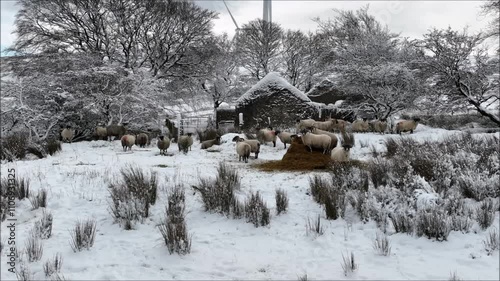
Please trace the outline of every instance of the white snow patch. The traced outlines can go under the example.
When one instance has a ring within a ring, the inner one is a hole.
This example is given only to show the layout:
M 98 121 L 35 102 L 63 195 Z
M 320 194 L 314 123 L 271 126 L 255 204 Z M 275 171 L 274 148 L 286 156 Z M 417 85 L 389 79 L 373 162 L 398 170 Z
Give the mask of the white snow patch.
M 236 103 L 240 103 L 247 102 L 257 97 L 255 91 L 266 91 L 270 86 L 277 88 L 286 89 L 290 91 L 294 95 L 301 100 L 307 102 L 311 102 L 307 95 L 302 92 L 293 86 L 276 72 L 270 72 L 256 84 L 246 92 L 239 98 L 237 99 Z

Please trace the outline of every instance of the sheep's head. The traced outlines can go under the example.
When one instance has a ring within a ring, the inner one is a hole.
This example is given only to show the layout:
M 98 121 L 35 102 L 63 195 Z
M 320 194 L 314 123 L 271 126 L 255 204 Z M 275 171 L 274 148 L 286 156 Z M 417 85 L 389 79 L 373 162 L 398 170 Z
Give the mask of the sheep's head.
M 416 117 L 412 119 L 416 122 L 422 121 L 421 120 L 421 119 L 417 117 Z
M 164 140 L 164 136 L 159 136 L 159 138 L 162 142 Z
M 368 119 L 365 117 L 361 119 L 364 121 L 365 123 Z
M 268 126 L 267 129 L 272 130 L 273 130 L 273 127 L 272 126 Z
M 124 126 L 126 126 L 130 123 L 126 122 L 123 122 L 122 125 Z
M 275 130 L 275 135 L 278 135 L 282 132 L 280 130 Z
M 353 147 L 349 144 L 346 143 L 341 146 L 343 147 L 345 151 L 348 151 Z
M 300 123 L 301 120 L 300 119 L 296 119 L 296 123 Z
M 380 119 L 381 122 L 387 122 L 387 119 L 385 118 Z
M 235 136 L 232 140 L 233 142 L 237 142 L 240 138 L 239 136 Z
M 192 136 L 192 133 L 187 133 L 187 136 L 190 137 Z

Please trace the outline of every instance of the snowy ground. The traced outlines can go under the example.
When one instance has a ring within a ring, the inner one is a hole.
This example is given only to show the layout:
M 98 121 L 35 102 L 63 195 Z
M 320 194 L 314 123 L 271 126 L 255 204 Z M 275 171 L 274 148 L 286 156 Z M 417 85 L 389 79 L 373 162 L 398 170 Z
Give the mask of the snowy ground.
M 155 146 L 142 149 L 134 146 L 132 152 L 123 153 L 119 141 L 111 142 L 99 141 L 64 144 L 62 153 L 44 159 L 4 164 L 1 169 L 4 178 L 9 168 L 15 168 L 18 175 L 30 177 L 33 192 L 43 187 L 48 190 L 48 208 L 54 216 L 52 238 L 43 241 L 44 251 L 42 261 L 29 264 L 36 280 L 45 280 L 42 264 L 59 252 L 63 257 L 62 274 L 69 280 L 96 280 L 235 279 L 244 280 L 268 279 L 295 280 L 306 273 L 310 280 L 346 279 L 341 268 L 342 254 L 353 251 L 360 268 L 348 279 L 381 280 L 447 280 L 453 271 L 464 280 L 499 280 L 499 255 L 497 250 L 492 256 L 486 255 L 482 243 L 488 232 L 475 227 L 471 233 L 452 232 L 446 242 L 436 242 L 426 238 L 399 234 L 391 235 L 392 253 L 389 257 L 378 256 L 371 246 L 378 230 L 374 222 L 363 224 L 354 216 L 332 221 L 322 220 L 326 228 L 323 236 L 315 237 L 306 235 L 306 218 L 324 217 L 324 211 L 307 193 L 309 188 L 308 179 L 313 173 L 266 173 L 249 168 L 249 164 L 238 161 L 230 135 L 224 135 L 220 153 L 201 150 L 198 142 L 187 155 L 179 153 L 175 143 L 168 151 L 174 156 L 161 156 Z M 130 163 L 158 172 L 163 185 L 176 179 L 186 183 L 187 226 L 193 236 L 191 253 L 185 256 L 168 253 L 157 227 L 164 214 L 166 201 L 166 189 L 160 190 L 159 200 L 152 210 L 151 218 L 138 226 L 136 230 L 127 231 L 116 225 L 108 211 L 109 192 L 107 186 L 111 179 L 118 177 L 120 168 Z M 237 168 L 242 176 L 242 189 L 238 194 L 243 198 L 252 190 L 261 192 L 273 215 L 269 226 L 256 228 L 243 219 L 235 220 L 203 211 L 199 194 L 193 195 L 191 185 L 197 183 L 197 175 L 213 176 L 219 161 L 224 161 Z M 96 218 L 98 232 L 93 249 L 74 253 L 69 244 L 71 230 L 77 219 Z M 27 232 L 41 215 L 43 210 L 32 210 L 28 200 L 22 200 L 17 207 L 17 244 L 23 246 Z M 382 140 L 396 135 L 356 134 L 356 146 L 352 151 L 354 159 L 366 159 L 370 157 L 368 143 L 382 149 Z M 275 216 L 275 190 L 279 186 L 288 192 L 290 204 L 287 214 Z M 286 151 L 278 140 L 277 147 L 263 146 L 258 161 L 250 158 L 250 162 L 281 159 Z M 420 139 L 430 138 L 437 139 L 456 132 L 419 126 L 413 137 Z M 15 276 L 7 271 L 5 249 L 2 253 L 1 280 L 16 280 Z M 7 237 L 7 220 L 1 226 L 3 242 Z M 498 211 L 493 227 L 499 228 Z

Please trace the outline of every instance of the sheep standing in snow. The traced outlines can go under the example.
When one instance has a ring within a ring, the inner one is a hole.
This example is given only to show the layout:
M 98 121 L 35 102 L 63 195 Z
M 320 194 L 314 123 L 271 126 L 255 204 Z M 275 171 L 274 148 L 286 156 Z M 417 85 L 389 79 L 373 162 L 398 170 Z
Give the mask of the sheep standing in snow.
M 136 138 L 134 135 L 125 135 L 121 137 L 121 143 L 124 150 L 125 152 L 127 149 L 131 150 L 131 147 L 135 144 Z
M 303 130 L 313 126 L 314 122 L 317 122 L 313 119 L 306 119 L 302 120 L 298 119 L 296 121 L 296 128 L 297 132 L 301 132 Z
M 280 130 L 276 130 L 275 132 L 278 137 L 283 144 L 284 144 L 284 148 L 286 149 L 286 143 L 291 144 L 292 141 L 291 136 L 295 134 L 293 134 L 288 132 L 281 132 Z
M 411 135 L 416 128 L 420 119 L 421 118 L 413 118 L 412 120 L 408 120 L 400 121 L 396 124 L 396 132 L 401 135 L 402 131 L 403 132 L 411 131 L 410 132 Z
M 383 118 L 379 120 L 375 120 L 375 121 L 371 123 L 373 132 L 375 132 L 385 134 L 385 132 L 387 128 L 387 120 L 384 118 Z
M 142 148 L 143 148 L 147 145 L 148 141 L 148 135 L 144 133 L 140 133 L 139 135 L 138 133 L 135 144 Z
M 370 126 L 367 120 L 367 118 L 363 118 L 363 120 L 355 120 L 352 124 L 352 132 L 368 132 L 370 128 Z
M 236 151 L 239 157 L 239 160 L 240 162 L 243 157 L 243 161 L 246 163 L 248 163 L 248 159 L 250 155 L 251 149 L 251 147 L 248 143 L 247 144 L 243 138 L 238 138 L 236 141 Z
M 98 141 L 99 140 L 106 140 L 107 138 L 107 131 L 106 127 L 101 126 L 101 124 L 97 124 L 97 126 L 94 132 L 94 134 Z
M 112 141 L 111 140 L 111 137 L 115 137 L 120 138 L 124 135 L 125 135 L 127 130 L 126 125 L 127 127 L 128 123 L 122 123 L 122 125 L 110 125 L 106 127 L 106 129 L 108 140 Z
M 61 134 L 62 140 L 63 142 L 67 142 L 71 143 L 73 138 L 74 138 L 74 130 L 71 129 L 71 126 L 67 125 L 65 129 L 62 130 Z
M 212 147 L 214 145 L 220 145 L 220 141 L 221 137 L 219 136 L 218 135 L 215 139 L 203 141 L 201 144 L 201 149 L 206 149 Z
M 330 151 L 331 142 L 331 138 L 329 136 L 325 135 L 317 135 L 312 133 L 308 130 L 303 130 L 302 133 L 302 140 L 303 142 L 310 150 L 312 153 L 312 148 L 321 149 L 323 150 L 323 154 L 325 154 L 329 151 Z
M 333 131 L 337 122 L 337 120 L 335 119 L 329 119 L 331 120 L 323 121 L 317 121 L 313 123 L 311 127 L 317 128 L 324 131 Z
M 344 145 L 337 147 L 334 148 L 331 152 L 331 158 L 333 161 L 342 162 L 349 161 L 350 155 L 350 150 L 351 146 L 348 144 L 344 144 Z
M 168 137 L 163 136 L 159 136 L 159 139 L 157 143 L 157 146 L 160 150 L 160 155 L 166 155 L 168 149 L 170 145 L 170 141 Z
M 320 135 L 326 135 L 330 137 L 331 139 L 330 150 L 336 147 L 338 143 L 338 139 L 335 133 L 333 133 L 315 128 L 311 127 L 310 129 L 313 134 Z
M 271 128 L 273 127 L 269 127 L 265 129 L 256 129 L 258 130 L 257 134 L 257 138 L 261 144 L 264 144 L 268 142 L 272 142 L 273 143 L 273 147 L 276 147 L 276 138 L 277 140 L 276 132 Z
M 179 151 L 183 151 L 185 154 L 190 150 L 193 143 L 192 133 L 188 133 L 187 135 L 183 135 L 179 137 L 178 141 L 178 145 Z
M 260 146 L 261 146 L 259 141 L 257 140 L 243 140 L 244 142 L 249 144 L 251 147 L 251 153 L 255 153 L 255 159 L 258 159 L 258 155 L 260 152 Z M 241 138 L 239 136 L 235 136 L 232 140 L 234 142 L 239 141 L 237 140 Z

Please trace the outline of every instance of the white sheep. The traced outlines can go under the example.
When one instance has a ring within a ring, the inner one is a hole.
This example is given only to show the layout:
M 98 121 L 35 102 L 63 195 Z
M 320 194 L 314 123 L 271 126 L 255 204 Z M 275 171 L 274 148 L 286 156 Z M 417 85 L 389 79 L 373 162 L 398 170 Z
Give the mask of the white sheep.
M 62 140 L 63 142 L 67 142 L 71 143 L 73 138 L 74 138 L 74 130 L 71 129 L 71 126 L 67 126 L 66 128 L 62 130 L 61 134 Z
M 107 131 L 106 127 L 102 127 L 99 123 L 95 130 L 94 134 L 98 140 L 102 140 L 100 139 L 106 140 L 107 138 Z
M 323 154 L 325 154 L 329 151 L 330 151 L 331 142 L 331 138 L 327 135 L 318 135 L 314 134 L 307 130 L 303 130 L 302 139 L 303 142 L 310 150 L 312 153 L 312 148 L 322 149 L 323 150 Z
M 247 144 L 243 138 L 238 138 L 236 141 L 236 151 L 239 157 L 239 160 L 240 162 L 243 157 L 243 161 L 246 163 L 248 163 L 248 159 L 250 155 L 251 151 L 251 147 L 248 143 Z
M 349 161 L 350 155 L 350 151 L 351 145 L 347 144 L 344 144 L 344 145 L 337 147 L 334 148 L 331 152 L 331 159 L 334 161 L 342 162 Z
M 301 131 L 310 127 L 313 126 L 314 122 L 317 122 L 313 119 L 306 119 L 302 120 L 298 119 L 296 121 L 296 128 L 297 132 L 301 132 Z
M 136 136 L 132 135 L 125 135 L 121 137 L 121 143 L 124 150 L 125 152 L 127 149 L 131 150 L 131 147 L 135 144 Z
M 328 131 L 333 131 L 337 122 L 337 120 L 335 119 L 329 119 L 331 120 L 323 121 L 315 121 L 312 125 L 311 127 L 317 128 L 321 130 Z
M 363 120 L 355 120 L 352 124 L 351 129 L 352 127 L 352 132 L 368 132 L 370 128 L 370 126 L 367 120 L 367 118 L 363 118 Z
M 265 129 L 257 129 L 257 138 L 261 144 L 264 144 L 268 142 L 272 142 L 273 143 L 273 147 L 276 147 L 276 138 L 277 140 L 276 132 L 271 128 L 273 127 L 269 127 Z
M 372 128 L 374 133 L 375 132 L 385 134 L 385 132 L 387 128 L 387 120 L 384 118 L 382 118 L 382 119 L 371 122 Z
M 178 142 L 178 147 L 179 151 L 183 151 L 185 154 L 190 150 L 193 143 L 192 133 L 187 133 L 187 135 L 183 135 L 179 137 Z
M 348 124 L 348 122 L 344 120 L 340 119 L 332 119 L 330 118 L 326 120 L 335 120 L 335 123 L 333 127 L 333 131 L 340 132 L 345 131 Z
M 258 159 L 258 156 L 260 152 L 260 146 L 261 146 L 259 141 L 257 140 L 244 140 L 244 142 L 249 144 L 251 147 L 251 153 L 255 153 L 255 159 Z M 240 138 L 239 136 L 235 136 L 232 140 L 234 142 L 235 142 Z
M 336 147 L 338 143 L 338 138 L 335 133 L 333 133 L 315 128 L 311 128 L 311 132 L 314 134 L 319 135 L 326 135 L 330 137 L 331 139 L 330 150 Z
M 284 148 L 286 149 L 286 143 L 291 144 L 292 141 L 291 136 L 295 134 L 288 132 L 284 132 L 277 130 L 275 132 L 278 137 L 283 144 L 284 144 Z
M 418 124 L 418 122 L 422 119 L 418 118 L 414 118 L 411 120 L 407 120 L 399 121 L 396 126 L 396 133 L 398 134 L 402 134 L 400 133 L 410 131 L 410 133 L 411 135 L 416 128 Z

